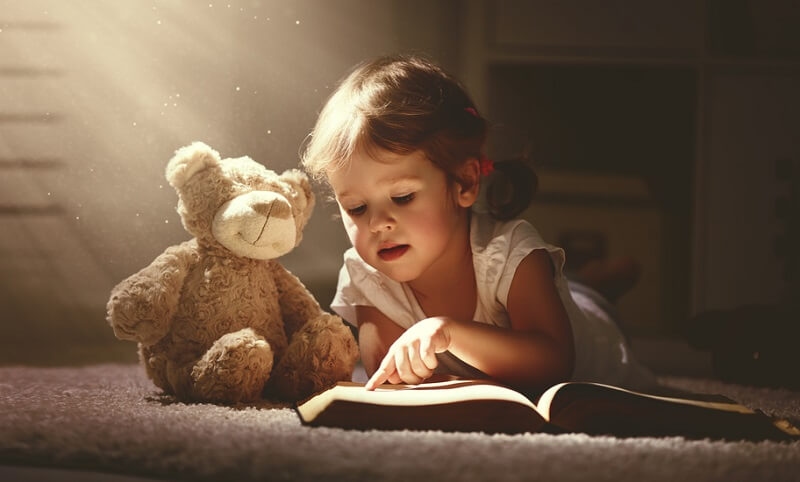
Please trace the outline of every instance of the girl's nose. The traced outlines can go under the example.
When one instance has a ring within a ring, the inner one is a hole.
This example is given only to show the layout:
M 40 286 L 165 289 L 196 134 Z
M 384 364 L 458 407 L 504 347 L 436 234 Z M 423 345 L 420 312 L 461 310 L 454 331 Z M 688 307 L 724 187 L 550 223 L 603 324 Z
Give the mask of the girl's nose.
M 374 211 L 370 218 L 370 228 L 371 232 L 376 233 L 384 231 L 392 230 L 395 225 L 395 220 L 390 212 L 386 210 L 382 210 L 378 211 Z

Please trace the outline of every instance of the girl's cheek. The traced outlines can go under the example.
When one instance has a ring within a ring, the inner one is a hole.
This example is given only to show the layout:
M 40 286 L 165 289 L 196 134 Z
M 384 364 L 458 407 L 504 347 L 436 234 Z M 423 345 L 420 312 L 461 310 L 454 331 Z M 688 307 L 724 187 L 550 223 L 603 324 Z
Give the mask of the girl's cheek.
M 344 210 L 340 210 L 340 216 L 344 227 L 348 234 L 355 228 L 355 224 L 353 220 Z
M 348 218 L 342 218 L 346 232 L 350 241 L 353 246 L 357 246 L 358 242 L 358 238 L 359 230 L 357 224 Z

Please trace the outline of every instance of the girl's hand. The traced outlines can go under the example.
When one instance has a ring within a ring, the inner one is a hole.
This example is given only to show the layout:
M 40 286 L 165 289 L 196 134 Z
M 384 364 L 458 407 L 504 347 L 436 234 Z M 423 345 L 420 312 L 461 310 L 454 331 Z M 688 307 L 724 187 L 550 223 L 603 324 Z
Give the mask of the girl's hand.
M 422 320 L 408 329 L 393 343 L 376 371 L 366 384 L 366 389 L 372 390 L 384 382 L 416 384 L 420 383 L 431 376 L 438 364 L 435 354 L 447 351 L 450 345 L 450 334 L 448 330 L 448 319 L 441 317 L 434 317 Z

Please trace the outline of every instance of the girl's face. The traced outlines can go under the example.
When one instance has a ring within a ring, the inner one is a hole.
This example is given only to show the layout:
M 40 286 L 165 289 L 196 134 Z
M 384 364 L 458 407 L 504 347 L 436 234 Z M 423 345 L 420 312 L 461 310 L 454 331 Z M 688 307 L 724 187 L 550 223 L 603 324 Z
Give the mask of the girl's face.
M 328 173 L 328 180 L 335 194 L 349 239 L 362 259 L 379 271 L 398 282 L 413 281 L 438 266 L 446 269 L 448 260 L 463 254 L 458 248 L 468 248 L 467 208 L 474 203 L 477 189 L 465 189 L 456 183 L 450 187 L 446 173 L 430 162 L 421 150 L 407 155 L 383 152 L 376 158 L 361 152 L 354 155 L 346 166 Z

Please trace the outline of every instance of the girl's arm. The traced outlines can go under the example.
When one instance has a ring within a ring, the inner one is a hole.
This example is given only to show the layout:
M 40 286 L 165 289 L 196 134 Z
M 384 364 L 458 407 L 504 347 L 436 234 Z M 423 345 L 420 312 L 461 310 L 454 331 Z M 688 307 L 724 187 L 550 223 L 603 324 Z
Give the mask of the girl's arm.
M 507 308 L 512 328 L 506 329 L 471 321 L 457 320 L 447 317 L 434 317 L 423 320 L 407 330 L 394 341 L 366 387 L 373 388 L 384 381 L 418 383 L 429 376 L 436 366 L 435 353 L 448 350 L 454 355 L 497 380 L 522 389 L 539 389 L 570 378 L 574 364 L 574 348 L 570 322 L 554 283 L 552 262 L 546 250 L 535 250 L 523 260 L 515 273 L 508 296 Z
M 359 346 L 362 362 L 368 375 L 372 377 L 392 345 L 403 333 L 404 329 L 395 323 L 376 308 L 369 306 L 355 306 L 358 326 Z M 396 378 L 392 379 L 386 378 L 392 383 L 399 383 L 402 381 Z

